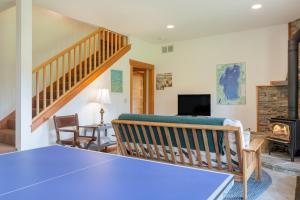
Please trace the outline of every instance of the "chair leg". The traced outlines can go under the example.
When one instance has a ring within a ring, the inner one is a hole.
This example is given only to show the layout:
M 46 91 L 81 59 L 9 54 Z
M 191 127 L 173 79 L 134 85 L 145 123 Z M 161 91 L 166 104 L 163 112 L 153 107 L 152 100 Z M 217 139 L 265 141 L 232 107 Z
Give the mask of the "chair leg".
M 247 163 L 248 159 L 248 153 L 244 151 L 243 152 L 243 179 L 242 177 L 243 181 L 242 179 L 243 183 L 242 181 L 243 185 L 243 199 L 246 200 L 247 198 L 247 187 L 248 173 L 247 168 L 248 170 L 248 161 Z
M 255 175 L 256 175 L 255 177 L 256 181 L 260 181 L 261 179 L 262 168 L 261 165 L 261 149 L 260 147 L 257 151 L 255 157 L 256 155 L 256 164 Z
M 243 200 L 246 200 L 247 198 L 247 177 L 243 177 Z
M 90 145 L 91 145 L 92 141 L 91 141 L 87 143 L 85 147 L 85 149 L 89 149 Z
M 76 145 L 75 146 L 79 148 L 83 148 L 80 143 L 81 142 L 76 142 Z

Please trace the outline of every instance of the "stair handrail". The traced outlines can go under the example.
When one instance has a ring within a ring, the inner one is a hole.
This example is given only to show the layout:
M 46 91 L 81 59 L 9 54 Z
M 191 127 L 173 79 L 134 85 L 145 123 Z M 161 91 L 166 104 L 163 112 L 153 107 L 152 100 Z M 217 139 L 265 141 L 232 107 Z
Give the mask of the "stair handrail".
M 49 107 L 62 96 L 64 95 L 81 81 L 87 78 L 94 71 L 107 61 L 108 61 L 110 57 L 117 53 L 128 45 L 128 36 L 123 35 L 101 27 L 81 39 L 75 43 L 36 67 L 32 69 L 33 79 L 33 99 L 36 109 L 33 113 L 33 119 L 44 112 Z
M 57 54 L 53 56 L 49 59 L 41 64 L 38 65 L 32 69 L 32 73 L 34 73 L 38 71 L 40 69 L 45 65 L 46 65 L 54 61 L 59 57 L 83 43 L 91 37 L 96 34 L 100 31 L 104 29 L 102 28 L 97 28 L 97 30 L 96 30 L 91 33 L 89 33 L 89 34 L 78 41 L 70 46 L 71 47 L 66 48 Z

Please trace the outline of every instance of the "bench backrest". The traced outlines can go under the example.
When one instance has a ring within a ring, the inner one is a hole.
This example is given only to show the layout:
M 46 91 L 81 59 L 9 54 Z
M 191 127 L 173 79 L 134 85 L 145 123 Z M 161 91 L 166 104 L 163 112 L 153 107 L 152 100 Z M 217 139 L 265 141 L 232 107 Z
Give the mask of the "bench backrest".
M 147 159 L 169 162 L 176 164 L 204 167 L 211 169 L 224 170 L 238 175 L 242 173 L 242 150 L 240 129 L 238 127 L 226 126 L 203 125 L 191 124 L 167 123 L 143 121 L 125 120 L 113 120 L 112 122 L 115 132 L 121 153 L 126 156 L 132 156 Z M 234 144 L 230 141 L 234 140 Z M 233 153 L 232 149 L 236 150 Z

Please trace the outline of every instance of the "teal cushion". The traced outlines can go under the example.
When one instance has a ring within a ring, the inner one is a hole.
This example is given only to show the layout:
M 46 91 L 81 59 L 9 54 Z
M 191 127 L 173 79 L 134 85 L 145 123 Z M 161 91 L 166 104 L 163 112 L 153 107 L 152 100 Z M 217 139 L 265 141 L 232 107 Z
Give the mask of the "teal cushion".
M 205 117 L 176 116 L 149 115 L 131 114 L 121 114 L 118 119 L 121 120 L 139 121 L 152 122 L 168 123 L 187 124 L 208 125 L 223 126 L 225 118 Z M 154 136 L 156 141 L 158 145 L 161 145 L 157 129 L 159 128 L 161 130 L 164 144 L 168 147 L 167 137 L 166 139 L 164 127 L 153 127 Z M 212 130 L 207 130 L 208 141 L 209 147 L 210 152 L 215 152 Z M 202 130 L 196 130 L 198 137 L 199 146 L 201 151 L 205 151 L 205 148 L 202 136 Z M 223 131 L 218 131 L 218 142 L 221 155 L 224 154 L 222 146 L 223 146 Z M 195 144 L 193 139 L 192 130 L 187 128 L 187 133 L 191 149 L 195 149 Z M 182 148 L 186 148 L 183 132 L 181 128 L 177 129 Z M 172 146 L 177 148 L 177 145 L 174 133 L 173 128 L 169 128 L 171 138 Z M 150 133 L 149 127 L 145 126 L 146 131 L 148 139 L 150 144 L 154 144 L 153 143 Z M 134 126 L 130 126 L 135 140 L 138 144 L 138 139 L 137 134 L 134 128 Z M 126 141 L 122 129 L 120 129 L 121 136 L 123 141 Z M 146 142 L 143 134 L 140 134 L 142 142 L 146 145 Z M 142 127 L 137 125 L 139 133 L 142 133 Z M 128 127 L 125 127 L 125 130 L 128 134 Z M 132 142 L 132 138 L 130 136 L 128 141 Z

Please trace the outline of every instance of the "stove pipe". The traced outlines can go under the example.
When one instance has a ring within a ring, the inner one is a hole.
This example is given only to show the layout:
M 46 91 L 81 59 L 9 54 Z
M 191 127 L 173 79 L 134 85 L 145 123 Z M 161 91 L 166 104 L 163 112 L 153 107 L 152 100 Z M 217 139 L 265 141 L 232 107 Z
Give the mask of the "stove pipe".
M 299 29 L 289 41 L 288 48 L 288 115 L 289 119 L 298 119 L 298 79 L 299 53 L 299 45 L 298 47 L 300 40 L 300 31 Z

